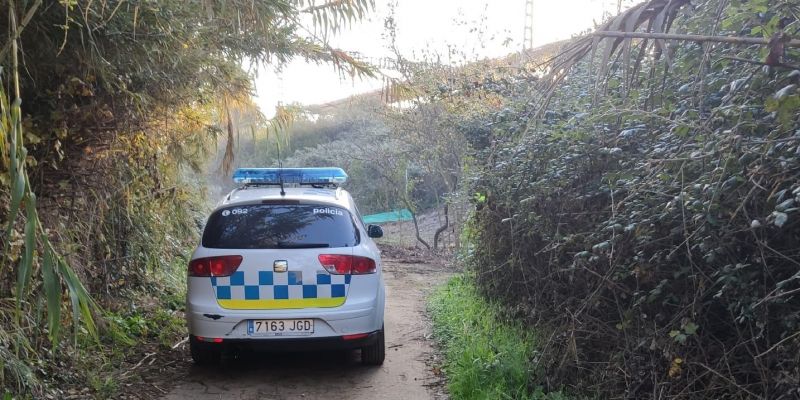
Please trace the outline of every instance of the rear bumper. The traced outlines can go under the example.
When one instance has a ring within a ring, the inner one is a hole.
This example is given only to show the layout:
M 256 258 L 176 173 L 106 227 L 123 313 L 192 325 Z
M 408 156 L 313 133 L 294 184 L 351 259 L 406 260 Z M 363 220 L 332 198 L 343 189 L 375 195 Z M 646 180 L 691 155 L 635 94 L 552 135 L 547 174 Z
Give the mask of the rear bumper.
M 186 316 L 190 335 L 228 340 L 257 341 L 282 341 L 301 338 L 270 337 L 254 338 L 248 334 L 248 321 L 252 319 L 311 319 L 315 320 L 314 333 L 309 336 L 302 337 L 302 339 L 309 339 L 340 338 L 344 335 L 357 334 L 379 330 L 383 322 L 382 307 L 374 306 L 366 309 L 324 310 L 296 310 L 292 313 L 262 311 L 255 313 L 227 313 L 223 315 L 201 314 L 188 309 Z
M 364 347 L 375 343 L 378 338 L 379 331 L 369 332 L 365 337 L 360 337 L 353 339 L 347 339 L 343 336 L 327 337 L 278 338 L 225 339 L 220 343 L 211 343 L 198 340 L 196 336 L 190 334 L 190 340 L 196 345 L 212 348 L 218 348 L 226 351 L 237 350 L 255 350 L 275 352 L 293 352 L 308 351 L 331 350 L 349 350 Z
M 338 338 L 347 335 L 378 331 L 383 325 L 385 294 L 382 281 L 375 293 L 349 294 L 344 305 L 332 308 L 314 308 L 263 310 L 234 310 L 221 308 L 214 297 L 202 295 L 211 291 L 210 283 L 194 279 L 189 288 L 185 317 L 187 321 L 189 334 L 197 336 L 234 340 L 283 341 L 291 338 L 265 338 L 253 339 L 247 332 L 248 321 L 256 319 L 312 319 L 316 321 L 313 335 L 302 339 Z

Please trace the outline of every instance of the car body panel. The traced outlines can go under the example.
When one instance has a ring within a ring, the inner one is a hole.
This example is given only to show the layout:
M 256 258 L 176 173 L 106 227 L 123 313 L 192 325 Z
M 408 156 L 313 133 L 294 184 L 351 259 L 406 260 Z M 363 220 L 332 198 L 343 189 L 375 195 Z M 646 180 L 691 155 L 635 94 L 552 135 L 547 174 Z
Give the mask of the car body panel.
M 188 277 L 186 317 L 190 334 L 197 337 L 272 341 L 326 338 L 379 331 L 383 325 L 385 293 L 379 249 L 369 237 L 350 195 L 342 189 L 317 189 L 301 187 L 286 189 L 286 196 L 281 196 L 278 188 L 252 188 L 235 190 L 218 205 L 217 209 L 238 205 L 290 200 L 308 204 L 336 206 L 350 211 L 360 239 L 356 246 L 341 248 L 285 249 L 229 249 L 207 248 L 200 244 L 192 255 L 192 259 L 226 255 L 241 255 L 243 260 L 237 271 L 239 275 L 223 279 L 219 277 Z M 254 336 L 248 333 L 248 321 L 257 319 L 314 319 L 314 333 L 302 337 Z M 347 254 L 372 258 L 376 263 L 376 273 L 361 275 L 342 275 L 328 274 L 317 258 L 319 254 Z M 288 261 L 288 272 L 275 272 L 275 261 Z M 275 291 L 279 285 L 283 293 L 275 299 Z M 333 285 L 344 285 L 333 293 Z
M 318 258 L 318 254 L 353 254 L 353 248 L 343 248 L 329 249 L 270 249 L 264 250 L 242 249 L 237 254 L 243 257 L 242 263 L 234 274 L 228 277 L 193 277 L 189 279 L 208 279 L 214 291 L 217 302 L 223 309 L 285 309 L 315 307 L 337 307 L 344 304 L 353 275 L 332 275 L 321 266 Z M 231 251 L 224 249 L 204 249 L 195 253 L 198 258 L 219 255 L 226 255 Z M 274 266 L 276 262 L 286 262 L 289 269 L 285 272 L 276 272 Z

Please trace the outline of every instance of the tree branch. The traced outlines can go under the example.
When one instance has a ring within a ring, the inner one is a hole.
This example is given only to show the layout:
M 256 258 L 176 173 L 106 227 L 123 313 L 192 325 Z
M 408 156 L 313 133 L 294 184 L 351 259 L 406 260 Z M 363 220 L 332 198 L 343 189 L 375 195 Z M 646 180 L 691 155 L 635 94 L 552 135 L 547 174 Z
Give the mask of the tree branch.
M 702 43 L 707 42 L 724 43 L 740 45 L 770 45 L 770 39 L 766 38 L 743 37 L 725 36 L 708 36 L 700 35 L 678 34 L 652 33 L 636 32 L 599 31 L 592 34 L 595 36 L 603 37 L 648 39 L 671 40 L 693 41 Z M 793 39 L 785 42 L 785 46 L 790 47 L 800 48 L 800 40 Z

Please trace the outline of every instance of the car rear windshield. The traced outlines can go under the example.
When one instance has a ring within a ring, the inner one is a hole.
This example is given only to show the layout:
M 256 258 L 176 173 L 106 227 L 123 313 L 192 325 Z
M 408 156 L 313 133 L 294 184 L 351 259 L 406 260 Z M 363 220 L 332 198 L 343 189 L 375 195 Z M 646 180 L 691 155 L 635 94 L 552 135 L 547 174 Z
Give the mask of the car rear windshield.
M 292 204 L 258 204 L 234 206 L 217 210 L 210 216 L 203 235 L 202 242 L 203 246 L 209 248 L 246 249 L 304 248 L 351 247 L 357 245 L 359 238 L 350 213 L 342 208 L 324 205 Z

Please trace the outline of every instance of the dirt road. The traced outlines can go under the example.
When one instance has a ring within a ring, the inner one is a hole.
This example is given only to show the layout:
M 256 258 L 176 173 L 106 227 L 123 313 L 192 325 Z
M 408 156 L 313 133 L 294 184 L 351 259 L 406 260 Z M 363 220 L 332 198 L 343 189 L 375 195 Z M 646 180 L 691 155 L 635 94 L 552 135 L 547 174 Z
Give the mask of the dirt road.
M 193 366 L 185 383 L 178 384 L 164 398 L 169 400 L 244 399 L 398 399 L 407 400 L 444 398 L 441 378 L 432 372 L 435 355 L 431 348 L 430 326 L 425 313 L 425 299 L 433 287 L 445 280 L 448 274 L 441 267 L 425 264 L 410 264 L 385 258 L 384 267 L 387 290 L 386 326 L 387 358 L 382 367 L 363 367 L 358 362 L 358 356 L 355 352 L 269 354 L 265 353 L 246 354 L 242 359 L 228 360 L 219 368 L 202 368 Z

